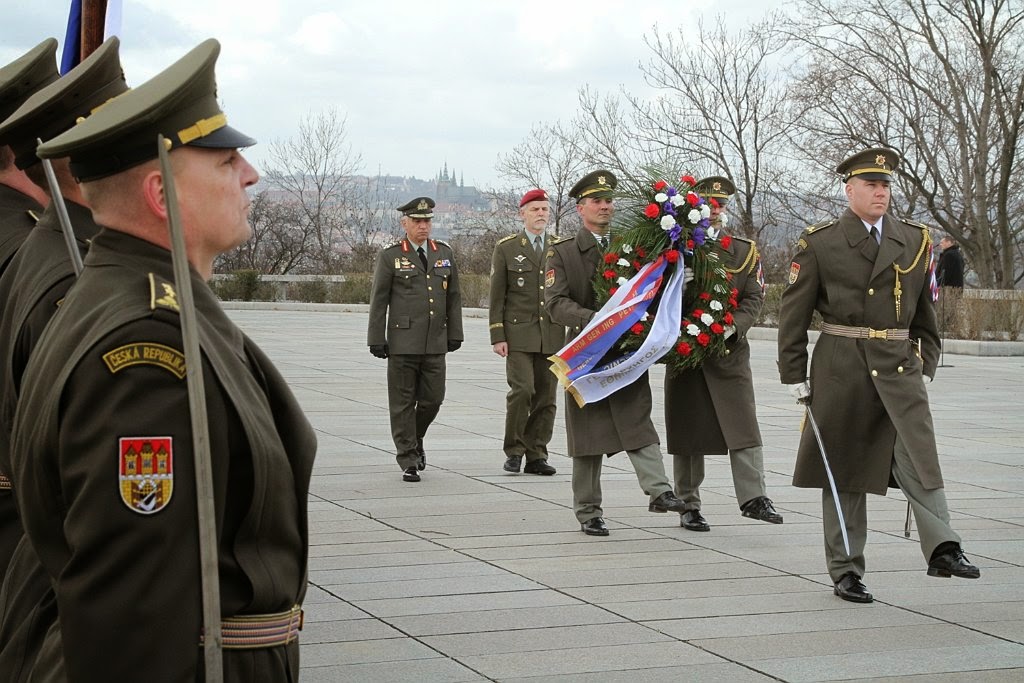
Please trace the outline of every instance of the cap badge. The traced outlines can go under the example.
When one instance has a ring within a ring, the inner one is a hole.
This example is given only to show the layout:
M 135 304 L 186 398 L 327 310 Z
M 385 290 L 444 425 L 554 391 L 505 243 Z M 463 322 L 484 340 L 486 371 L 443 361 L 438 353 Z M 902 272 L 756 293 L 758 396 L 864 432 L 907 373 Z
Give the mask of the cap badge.
M 599 185 L 603 185 L 607 184 L 605 176 L 604 177 L 603 175 L 598 177 L 597 181 Z
M 713 183 L 712 188 L 715 191 L 719 191 L 723 188 L 721 188 L 721 184 L 720 182 L 717 182 Z
M 878 165 L 882 165 L 884 166 L 887 162 L 886 157 L 880 154 L 875 157 L 875 163 Z
M 417 205 L 417 210 L 425 210 L 429 208 L 429 206 L 426 200 L 422 199 L 421 199 Z

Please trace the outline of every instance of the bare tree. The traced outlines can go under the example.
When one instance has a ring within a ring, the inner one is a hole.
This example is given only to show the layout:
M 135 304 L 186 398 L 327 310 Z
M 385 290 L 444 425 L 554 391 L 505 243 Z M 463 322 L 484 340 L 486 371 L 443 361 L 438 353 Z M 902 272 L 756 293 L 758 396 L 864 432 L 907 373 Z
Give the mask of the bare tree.
M 894 210 L 907 215 L 922 215 L 960 242 L 982 287 L 1012 287 L 1022 279 L 1021 250 L 1024 209 L 1016 198 L 1021 195 L 1021 133 L 1024 122 L 1024 6 L 1012 0 L 801 0 L 786 30 L 793 45 L 805 49 L 804 69 L 791 93 L 806 109 L 796 141 L 810 163 L 833 164 L 858 147 L 882 145 L 896 149 L 905 159 L 898 169 L 906 201 Z
M 343 247 L 347 240 L 346 221 L 353 175 L 362 164 L 362 158 L 348 143 L 347 119 L 335 108 L 317 114 L 309 113 L 300 121 L 297 136 L 270 143 L 269 162 L 272 167 L 265 175 L 266 181 L 276 192 L 277 198 L 294 203 L 301 212 L 303 229 L 309 237 L 310 267 L 319 273 L 332 274 L 340 271 Z
M 218 272 L 248 269 L 265 274 L 286 274 L 303 265 L 308 253 L 309 233 L 302 229 L 303 217 L 301 209 L 293 202 L 275 201 L 270 199 L 267 190 L 262 190 L 253 196 L 249 214 L 249 220 L 253 230 L 253 236 L 240 246 L 218 258 L 215 267 Z

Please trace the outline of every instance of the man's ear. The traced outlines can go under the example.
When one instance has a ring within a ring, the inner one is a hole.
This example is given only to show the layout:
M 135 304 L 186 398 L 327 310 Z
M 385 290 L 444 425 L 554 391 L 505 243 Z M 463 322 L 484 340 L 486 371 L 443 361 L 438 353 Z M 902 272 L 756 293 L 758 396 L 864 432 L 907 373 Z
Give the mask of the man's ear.
M 145 203 L 148 209 L 155 215 L 163 220 L 167 220 L 167 214 L 166 201 L 162 176 L 159 169 L 153 169 L 145 174 L 141 180 L 141 187 Z

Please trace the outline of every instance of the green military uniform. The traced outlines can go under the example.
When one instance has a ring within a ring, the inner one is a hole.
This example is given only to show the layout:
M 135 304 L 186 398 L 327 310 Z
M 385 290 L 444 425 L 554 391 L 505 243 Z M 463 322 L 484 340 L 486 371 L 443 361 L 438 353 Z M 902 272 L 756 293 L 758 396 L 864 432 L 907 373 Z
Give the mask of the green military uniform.
M 794 486 L 823 489 L 826 559 L 833 582 L 849 573 L 863 577 L 866 534 L 865 492 L 884 495 L 893 477 L 914 505 L 923 552 L 928 559 L 940 543 L 960 541 L 950 527 L 927 394 L 922 377 L 935 375 L 940 343 L 929 286 L 931 241 L 927 227 L 883 215 L 880 242 L 873 239 L 861 218 L 848 209 L 839 219 L 812 226 L 800 238 L 781 305 L 778 344 L 781 379 L 784 384 L 800 384 L 807 377 L 807 331 L 816 309 L 826 325 L 814 348 L 810 369 L 810 406 L 819 428 L 846 517 L 851 553 L 846 554 L 819 449 L 811 429 L 803 429 L 794 474 Z M 896 155 L 888 150 L 870 150 L 847 161 L 837 170 L 848 179 L 861 173 L 867 179 L 889 179 Z
M 503 449 L 506 456 L 526 456 L 527 463 L 548 458 L 547 445 L 552 435 L 556 412 L 555 395 L 558 380 L 550 370 L 549 356 L 560 350 L 564 340 L 564 329 L 553 322 L 547 314 L 544 291 L 544 274 L 547 248 L 544 244 L 544 234 L 536 235 L 523 230 L 499 241 L 494 248 L 491 267 L 489 316 L 491 344 L 507 342 L 506 377 L 510 388 L 506 398 L 506 413 Z M 534 245 L 535 238 L 540 241 L 539 251 Z
M 698 369 L 667 373 L 664 385 L 667 451 L 674 455 L 676 494 L 686 502 L 688 510 L 702 508 L 699 487 L 704 478 L 704 455 L 729 453 L 736 497 L 740 505 L 766 494 L 763 466 L 762 441 L 757 421 L 752 373 L 750 367 L 750 349 L 746 334 L 756 321 L 763 303 L 760 256 L 753 241 L 733 237 L 727 249 L 726 269 L 732 276 L 731 284 L 738 292 L 738 308 L 733 312 L 735 332 L 727 342 L 727 356 L 709 359 Z
M 452 249 L 442 241 L 430 239 L 423 245 L 425 266 L 408 238 L 403 238 L 381 250 L 377 257 L 371 293 L 368 332 L 368 346 L 386 345 L 388 356 L 388 391 L 391 428 L 399 465 L 403 470 L 419 465 L 423 439 L 430 425 L 438 413 L 444 398 L 446 375 L 445 354 L 463 340 L 461 296 L 457 269 Z
M 10 473 L 10 438 L 22 375 L 35 345 L 76 278 L 55 204 L 49 205 L 0 280 L 0 300 L 5 302 L 0 318 L 0 472 Z M 94 108 L 128 89 L 119 60 L 119 39 L 111 38 L 62 78 L 37 91 L 0 125 L 0 144 L 10 145 L 17 167 L 25 170 L 40 162 L 35 153 L 38 139 L 49 139 L 74 126 L 79 118 L 88 116 Z M 50 582 L 29 542 L 20 543 L 10 564 L 10 575 L 0 594 L 0 673 L 4 679 L 15 680 L 29 669 L 49 627 L 56 622 L 56 604 Z M 81 255 L 86 253 L 89 241 L 100 231 L 89 209 L 71 200 L 65 203 Z M 10 525 L 21 532 L 20 519 Z
M 652 400 L 648 373 L 602 400 L 581 407 L 566 393 L 565 414 L 569 455 L 573 460 L 572 482 L 575 514 L 581 524 L 603 516 L 600 475 L 603 457 L 625 450 L 633 465 L 641 487 L 652 501 L 672 489 L 665 473 L 657 433 L 651 419 Z M 602 250 L 592 232 L 583 227 L 575 236 L 556 243 L 548 250 L 545 283 L 545 293 L 548 312 L 554 322 L 566 328 L 566 343 L 576 337 L 589 322 L 598 309 L 593 283 L 594 274 L 602 260 Z M 595 172 L 584 177 L 569 194 L 574 197 L 606 196 L 608 177 L 615 178 L 608 172 Z
M 83 272 L 40 339 L 26 369 L 12 436 L 12 475 L 25 529 L 54 588 L 60 627 L 49 632 L 32 676 L 42 680 L 60 675 L 61 658 L 68 681 L 135 680 L 142 674 L 160 680 L 203 680 L 202 607 L 193 442 L 178 307 L 169 251 L 125 232 L 106 229 L 93 238 Z M 199 274 L 191 272 L 208 416 L 226 681 L 294 681 L 298 679 L 298 634 L 307 573 L 307 497 L 316 444 L 313 430 L 272 362 L 229 320 Z M 70 157 L 72 171 L 85 182 L 122 172 L 156 156 L 156 132 L 163 133 L 173 156 L 183 144 L 233 150 L 253 141 L 229 127 L 216 102 L 213 68 L 220 46 L 210 39 L 146 83 L 111 102 L 76 127 L 38 147 L 40 157 Z
M 34 226 L 38 217 L 43 212 L 43 207 L 35 200 L 19 191 L 0 183 L 0 276 L 5 271 L 14 255 Z

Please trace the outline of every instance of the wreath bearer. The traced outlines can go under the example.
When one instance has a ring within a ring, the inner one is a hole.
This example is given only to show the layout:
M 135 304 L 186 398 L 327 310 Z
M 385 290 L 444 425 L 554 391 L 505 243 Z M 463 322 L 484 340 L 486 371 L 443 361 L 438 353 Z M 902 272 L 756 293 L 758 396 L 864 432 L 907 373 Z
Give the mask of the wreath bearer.
M 657 433 L 651 419 L 652 401 L 648 373 L 644 372 L 638 379 L 601 400 L 581 406 L 566 393 L 565 409 L 568 449 L 572 462 L 572 482 L 574 511 L 584 534 L 606 536 L 609 532 L 604 520 L 600 476 L 604 457 L 625 450 L 632 463 L 641 487 L 650 499 L 649 510 L 653 512 L 683 511 L 683 502 L 675 496 L 666 475 Z M 617 178 L 605 169 L 586 174 L 570 189 L 569 196 L 575 199 L 583 226 L 575 236 L 555 243 L 548 251 L 545 278 L 545 295 L 548 312 L 553 322 L 566 327 L 566 342 L 574 339 L 591 320 L 600 307 L 594 287 L 594 277 L 608 246 L 609 229 L 614 211 L 613 193 L 617 184 Z
M 930 238 L 927 226 L 896 219 L 889 214 L 890 180 L 899 158 L 892 149 L 872 148 L 849 157 L 835 169 L 844 182 L 848 208 L 839 218 L 808 227 L 799 240 L 781 305 L 778 341 L 780 378 L 797 400 L 808 404 L 818 426 L 835 483 L 849 541 L 849 553 L 844 546 L 837 502 L 830 489 L 819 446 L 811 428 L 802 431 L 794 476 L 795 487 L 822 488 L 825 556 L 835 595 L 845 600 L 865 603 L 874 600 L 861 580 L 865 570 L 864 548 L 867 534 L 866 493 L 884 495 L 891 484 L 900 487 L 913 508 L 929 576 L 978 578 L 981 571 L 966 560 L 957 535 L 951 528 L 925 383 L 934 376 L 939 353 L 939 339 L 930 288 Z M 808 329 L 815 310 L 823 318 L 822 333 L 815 345 L 807 383 Z
M 724 336 L 728 345 L 724 356 L 709 356 L 699 368 L 667 371 L 664 390 L 667 451 L 672 454 L 676 493 L 686 504 L 679 524 L 688 530 L 702 532 L 711 528 L 702 513 L 699 487 L 705 476 L 704 455 L 728 453 L 736 496 L 743 516 L 776 524 L 784 522 L 766 494 L 761 435 L 758 427 L 750 362 L 750 350 L 746 334 L 756 321 L 764 300 L 763 277 L 758 249 L 754 241 L 733 237 L 718 239 L 725 253 L 725 268 L 738 303 L 733 313 L 733 322 L 725 327 Z M 712 229 L 721 230 L 725 223 L 724 208 L 736 189 L 731 180 L 721 176 L 711 176 L 698 181 L 693 190 L 711 204 Z

